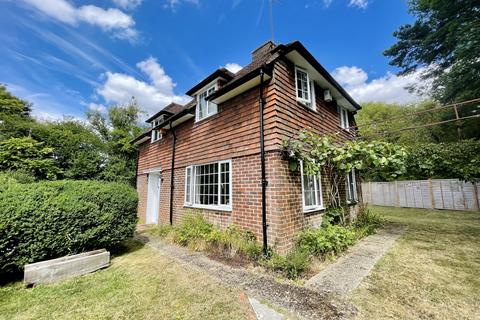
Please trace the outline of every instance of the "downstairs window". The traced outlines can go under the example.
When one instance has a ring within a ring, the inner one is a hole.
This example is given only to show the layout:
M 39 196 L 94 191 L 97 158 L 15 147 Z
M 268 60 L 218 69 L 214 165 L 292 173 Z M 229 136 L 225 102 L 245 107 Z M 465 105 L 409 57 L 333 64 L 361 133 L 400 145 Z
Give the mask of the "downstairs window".
M 318 176 L 312 175 L 307 175 L 304 171 L 303 166 L 303 162 L 300 162 L 301 174 L 302 191 L 303 211 L 306 212 L 324 209 L 323 204 L 322 189 L 321 182 L 321 178 L 319 174 Z
M 231 161 L 227 160 L 208 164 L 189 166 L 186 168 L 185 191 L 185 205 L 195 207 L 231 211 L 232 192 L 231 183 Z

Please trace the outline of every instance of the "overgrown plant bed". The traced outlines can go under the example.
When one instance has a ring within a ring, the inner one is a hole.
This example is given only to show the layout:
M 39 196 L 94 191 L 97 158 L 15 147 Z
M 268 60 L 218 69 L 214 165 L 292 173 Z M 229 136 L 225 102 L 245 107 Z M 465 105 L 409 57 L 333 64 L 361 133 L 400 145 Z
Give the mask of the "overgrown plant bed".
M 371 213 L 367 208 L 360 212 L 357 220 L 349 225 L 333 224 L 333 220 L 327 211 L 322 227 L 314 229 L 308 229 L 300 233 L 297 237 L 295 247 L 287 255 L 280 255 L 270 249 L 267 257 L 263 256 L 262 248 L 252 232 L 244 231 L 233 225 L 224 230 L 220 230 L 204 219 L 202 215 L 194 213 L 187 213 L 183 218 L 180 224 L 174 226 L 166 225 L 156 227 L 146 230 L 150 235 L 157 236 L 169 242 L 187 247 L 192 250 L 205 252 L 211 258 L 233 266 L 245 267 L 249 266 L 260 267 L 269 272 L 273 272 L 278 276 L 294 279 L 312 276 L 312 262 L 330 260 L 344 251 L 362 238 L 375 232 L 382 224 L 381 219 L 376 215 Z

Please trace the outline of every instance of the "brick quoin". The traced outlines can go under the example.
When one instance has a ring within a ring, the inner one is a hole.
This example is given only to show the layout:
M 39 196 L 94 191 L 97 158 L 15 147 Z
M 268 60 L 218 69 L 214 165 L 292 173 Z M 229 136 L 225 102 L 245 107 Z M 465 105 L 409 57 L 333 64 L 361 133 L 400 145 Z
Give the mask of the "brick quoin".
M 199 122 L 192 119 L 174 128 L 177 138 L 174 178 L 173 223 L 177 224 L 186 212 L 199 212 L 209 221 L 220 228 L 224 229 L 233 224 L 243 229 L 252 231 L 261 243 L 262 240 L 260 147 L 259 140 L 259 88 L 255 87 L 219 105 L 217 114 Z M 264 95 L 266 104 L 264 113 L 267 189 L 266 195 L 268 232 L 268 242 L 277 252 L 285 253 L 293 247 L 296 233 L 308 227 L 318 227 L 321 223 L 323 211 L 304 213 L 302 208 L 301 179 L 299 172 L 292 172 L 289 168 L 289 162 L 282 158 L 282 141 L 293 137 L 302 129 L 307 128 L 318 133 L 337 132 L 338 139 L 352 139 L 356 132 L 343 130 L 339 126 L 340 122 L 336 104 L 323 101 L 323 95 L 316 94 L 316 111 L 309 110 L 296 101 L 294 65 L 286 59 L 280 59 L 274 63 L 272 78 L 265 82 Z M 232 210 L 228 212 L 208 209 L 189 208 L 184 206 L 185 188 L 185 167 L 191 165 L 204 164 L 228 159 L 232 160 Z M 137 182 L 137 188 L 139 196 L 138 213 L 140 221 L 145 221 L 146 211 L 148 169 L 161 167 L 161 180 L 159 224 L 169 224 L 171 154 L 173 138 L 171 132 L 167 132 L 161 140 L 153 143 L 146 141 L 139 146 L 139 160 Z M 327 178 L 322 176 L 322 185 L 323 199 L 327 199 Z M 340 186 L 341 195 L 345 198 L 345 186 Z M 354 118 L 351 114 L 350 124 L 354 125 Z

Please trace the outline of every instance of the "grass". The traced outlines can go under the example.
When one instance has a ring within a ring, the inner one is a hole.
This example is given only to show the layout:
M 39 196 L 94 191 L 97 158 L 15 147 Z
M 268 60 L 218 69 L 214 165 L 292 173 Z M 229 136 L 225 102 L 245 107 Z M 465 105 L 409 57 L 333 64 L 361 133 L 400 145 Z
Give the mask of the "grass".
M 352 299 L 359 309 L 358 319 L 480 319 L 480 212 L 447 211 L 397 208 L 373 207 L 371 210 L 381 215 L 388 223 L 407 225 L 408 229 L 387 254 L 375 267 L 373 271 L 354 294 Z
M 149 247 L 141 247 L 126 254 L 113 258 L 111 266 L 98 272 L 52 285 L 39 285 L 32 289 L 25 289 L 19 281 L 0 288 L 0 319 L 244 319 L 249 317 L 249 308 L 246 300 L 241 298 L 241 292 L 219 285 L 206 275 L 175 262 L 159 254 Z

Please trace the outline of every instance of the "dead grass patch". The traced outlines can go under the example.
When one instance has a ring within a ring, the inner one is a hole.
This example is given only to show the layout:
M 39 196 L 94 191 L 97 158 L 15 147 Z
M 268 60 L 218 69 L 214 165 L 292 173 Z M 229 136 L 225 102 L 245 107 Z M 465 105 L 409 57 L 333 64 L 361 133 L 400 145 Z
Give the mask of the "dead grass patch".
M 467 212 L 377 207 L 373 207 L 372 210 L 380 214 L 389 223 L 403 224 L 408 226 L 406 232 L 388 253 L 375 267 L 371 274 L 356 291 L 352 299 L 359 309 L 358 319 L 479 319 L 480 302 L 478 298 L 480 294 L 480 212 Z

